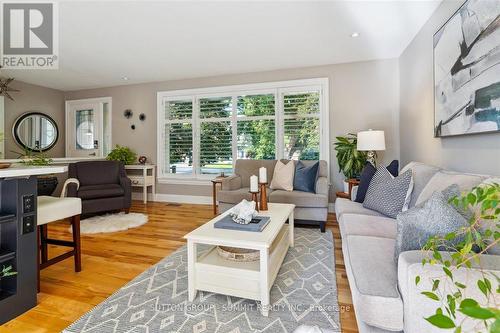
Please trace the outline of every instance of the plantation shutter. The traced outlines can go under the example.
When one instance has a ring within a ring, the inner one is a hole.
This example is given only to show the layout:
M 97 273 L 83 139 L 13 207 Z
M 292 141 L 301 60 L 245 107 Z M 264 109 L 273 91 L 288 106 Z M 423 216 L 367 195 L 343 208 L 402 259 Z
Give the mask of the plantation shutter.
M 191 98 L 184 100 L 176 100 L 172 101 L 166 100 L 164 102 L 165 114 L 164 141 L 164 173 L 181 174 L 186 174 L 191 175 L 193 172 L 193 129 L 192 125 L 193 121 L 193 103 Z
M 311 92 L 289 93 L 283 94 L 283 122 L 284 144 L 284 159 L 318 160 L 320 151 L 320 95 L 318 91 Z
M 237 159 L 274 159 L 276 156 L 276 144 L 275 94 L 257 94 L 255 95 L 244 95 L 238 96 L 237 101 Z
M 232 174 L 232 128 L 231 124 L 232 106 L 232 96 L 227 97 L 219 97 L 203 98 L 199 99 L 200 136 L 199 137 L 200 142 L 199 161 L 201 174 L 211 174 L 218 175 L 223 172 L 227 175 Z

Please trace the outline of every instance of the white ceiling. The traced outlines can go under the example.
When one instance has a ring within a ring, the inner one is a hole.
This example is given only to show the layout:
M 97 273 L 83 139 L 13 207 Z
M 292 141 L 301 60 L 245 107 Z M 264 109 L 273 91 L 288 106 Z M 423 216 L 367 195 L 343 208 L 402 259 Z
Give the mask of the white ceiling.
M 278 1 L 274 2 L 208 1 L 102 1 L 98 2 L 64 1 L 59 3 L 60 39 L 59 70 L 3 70 L 1 74 L 13 76 L 18 80 L 67 91 L 81 89 L 147 82 L 230 74 L 398 57 L 437 7 L 441 0 L 421 1 L 394 1 Z M 349 37 L 354 32 L 359 32 L 359 38 Z M 129 77 L 128 81 L 123 81 L 122 76 Z

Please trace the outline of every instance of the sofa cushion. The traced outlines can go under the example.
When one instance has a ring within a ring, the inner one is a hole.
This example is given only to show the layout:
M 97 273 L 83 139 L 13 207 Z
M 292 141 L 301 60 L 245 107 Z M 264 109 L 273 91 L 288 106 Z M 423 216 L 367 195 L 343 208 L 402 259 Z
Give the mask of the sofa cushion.
M 422 208 L 418 207 L 414 207 L 409 210 L 398 215 L 397 220 L 397 234 L 394 258 L 396 263 L 400 253 L 412 250 L 420 250 L 432 236 L 444 237 L 446 234 L 457 231 L 464 227 L 468 226 L 467 220 L 452 206 L 448 202 L 448 198 L 442 192 L 434 192 L 429 200 L 425 202 Z M 449 246 L 455 246 L 464 238 L 457 238 L 449 240 Z
M 349 279 L 351 291 L 356 308 L 356 316 L 369 325 L 388 330 L 403 330 L 403 304 L 398 290 L 397 267 L 393 260 L 395 239 L 386 238 L 351 235 L 344 239 L 346 243 L 345 259 L 346 269 Z
M 335 202 L 335 209 L 337 220 L 344 214 L 355 214 L 362 215 L 379 216 L 383 216 L 382 214 L 370 209 L 366 208 L 360 203 L 352 201 L 347 199 L 341 198 L 337 198 Z
M 313 165 L 307 166 L 300 161 L 297 161 L 295 169 L 295 173 L 293 181 L 293 186 L 294 190 L 303 191 L 305 192 L 316 193 L 315 187 L 317 178 L 318 178 L 318 174 L 319 162 L 314 163 Z
M 312 193 L 308 192 L 298 191 L 294 191 L 290 192 L 281 190 L 277 190 L 272 192 L 269 196 L 269 202 L 278 203 L 287 203 L 294 204 L 298 207 L 320 208 L 324 208 L 328 207 L 328 197 L 325 195 Z
M 276 165 L 274 169 L 274 172 L 272 180 L 270 184 L 270 188 L 274 190 L 280 190 L 293 191 L 293 184 L 295 169 L 294 163 L 286 163 L 286 164 L 281 161 L 277 161 Z
M 267 180 L 269 184 L 272 180 L 272 177 L 274 172 L 274 168 L 277 160 L 263 160 L 241 159 L 237 159 L 235 165 L 234 174 L 240 176 L 241 178 L 242 187 L 250 187 L 250 177 L 253 175 L 259 175 L 259 167 L 265 167 L 267 171 Z
M 376 172 L 376 169 L 371 162 L 366 162 L 366 163 L 361 173 L 360 177 L 360 181 L 355 198 L 355 201 L 361 203 L 364 201 L 370 182 Z M 399 165 L 398 160 L 393 160 L 386 168 L 394 177 L 398 177 Z
M 118 184 L 120 176 L 120 169 L 123 168 L 122 163 L 117 161 L 85 161 L 74 163 L 70 166 L 70 177 L 77 178 L 79 181 L 81 186 L 107 184 Z M 99 173 L 95 171 L 99 169 Z
M 396 218 L 397 214 L 407 209 L 411 198 L 411 192 L 413 187 L 412 178 L 412 173 L 410 170 L 394 178 L 384 166 L 378 168 L 377 172 L 373 177 L 368 189 L 363 205 L 366 208 L 372 209 L 392 218 Z
M 403 173 L 411 169 L 413 174 L 413 182 L 414 184 L 410 202 L 409 205 L 410 208 L 414 206 L 419 196 L 423 189 L 429 181 L 441 168 L 417 162 L 409 162 L 399 173 Z
M 344 238 L 350 235 L 370 236 L 377 237 L 382 237 L 395 239 L 397 233 L 396 220 L 391 218 L 380 216 L 361 215 L 353 214 L 344 214 L 339 221 L 339 225 L 342 238 Z
M 222 190 L 221 190 L 217 193 L 218 199 L 219 201 L 227 203 L 235 204 L 239 203 L 243 200 L 253 200 L 251 199 L 251 195 L 249 192 L 249 187 L 244 187 L 239 189 L 230 191 Z M 268 192 L 269 194 L 269 189 Z
M 457 184 L 461 191 L 469 190 L 473 187 L 478 185 L 487 178 L 486 176 L 469 174 L 460 173 L 449 171 L 441 170 L 436 173 L 429 181 L 423 189 L 416 200 L 415 205 L 418 205 L 429 199 L 434 191 L 442 191 L 448 187 L 453 184 Z
M 100 185 L 94 185 L 80 186 L 78 192 L 78 196 L 83 200 L 95 199 L 117 197 L 124 195 L 124 189 L 120 185 L 116 184 L 102 184 Z

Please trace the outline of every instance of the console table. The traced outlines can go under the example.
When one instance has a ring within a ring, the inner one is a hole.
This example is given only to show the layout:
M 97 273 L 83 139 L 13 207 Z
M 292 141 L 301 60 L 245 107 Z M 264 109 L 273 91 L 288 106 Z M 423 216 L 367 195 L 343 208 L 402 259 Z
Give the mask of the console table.
M 143 191 L 143 202 L 147 204 L 147 190 L 150 185 L 152 189 L 152 195 L 154 199 L 155 193 L 155 165 L 149 164 L 138 164 L 136 165 L 125 165 L 125 170 L 126 168 L 128 178 L 130 178 L 132 187 L 141 187 Z

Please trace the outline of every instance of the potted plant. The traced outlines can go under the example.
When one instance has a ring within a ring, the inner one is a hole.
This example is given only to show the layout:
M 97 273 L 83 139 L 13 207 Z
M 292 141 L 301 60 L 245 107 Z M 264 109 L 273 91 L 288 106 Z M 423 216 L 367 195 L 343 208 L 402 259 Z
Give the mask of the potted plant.
M 1 271 L 0 269 L 0 280 L 6 277 L 12 276 L 17 274 L 17 272 L 13 271 L 13 267 L 11 265 L 9 266 L 3 266 Z
M 340 171 L 344 174 L 345 178 L 344 183 L 344 192 L 348 193 L 349 189 L 348 179 L 357 178 L 359 177 L 364 166 L 367 160 L 367 156 L 366 152 L 357 151 L 357 135 L 350 133 L 345 136 L 340 136 L 336 137 L 337 142 L 334 143 L 336 152 L 336 156 Z
M 129 147 L 117 145 L 116 146 L 107 156 L 106 159 L 108 160 L 117 161 L 121 161 L 123 164 L 128 165 L 135 163 L 137 159 L 137 154 L 132 150 Z
M 466 331 L 464 326 L 475 327 L 477 331 L 495 333 L 500 331 L 500 311 L 498 304 L 500 288 L 494 290 L 492 281 L 498 281 L 500 277 L 490 270 L 484 270 L 481 265 L 475 269 L 480 271 L 480 276 L 466 273 L 466 276 L 476 276 L 465 281 L 459 281 L 455 279 L 455 272 L 459 269 L 472 270 L 472 262 L 480 263 L 482 254 L 487 255 L 491 249 L 498 246 L 500 242 L 500 184 L 494 183 L 475 187 L 469 192 L 451 199 L 450 203 L 457 207 L 460 211 L 468 211 L 471 216 L 468 221 L 468 225 L 448 234 L 443 237 L 430 237 L 423 249 L 429 255 L 423 261 L 422 265 L 438 265 L 443 271 L 442 277 L 432 279 L 432 289 L 423 288 L 422 294 L 435 302 L 436 306 L 435 314 L 425 318 L 431 325 L 456 332 Z M 471 289 L 478 289 L 482 295 L 476 298 L 471 297 Z M 445 257 L 439 252 L 444 249 L 451 254 Z M 421 277 L 417 276 L 415 280 L 417 286 L 421 281 Z

